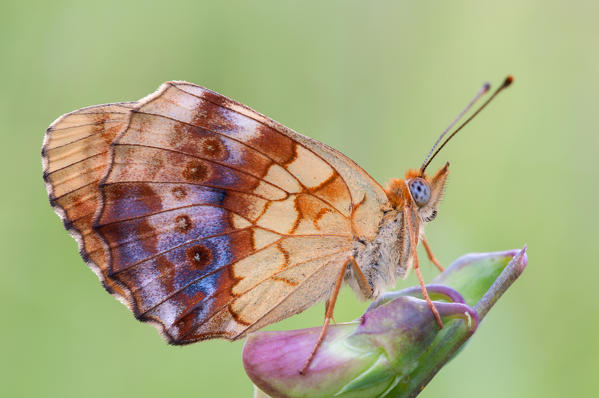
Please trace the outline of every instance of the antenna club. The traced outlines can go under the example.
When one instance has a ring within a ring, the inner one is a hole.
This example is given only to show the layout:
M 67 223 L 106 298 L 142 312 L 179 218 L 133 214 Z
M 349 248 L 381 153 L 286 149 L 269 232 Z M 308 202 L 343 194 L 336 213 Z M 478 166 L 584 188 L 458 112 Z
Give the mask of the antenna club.
M 511 75 L 508 75 L 505 80 L 503 84 L 503 87 L 507 87 L 513 83 L 514 79 L 515 78 Z
M 491 86 L 491 85 L 489 82 L 485 82 L 485 85 L 484 83 L 482 92 L 485 93 L 490 90 Z

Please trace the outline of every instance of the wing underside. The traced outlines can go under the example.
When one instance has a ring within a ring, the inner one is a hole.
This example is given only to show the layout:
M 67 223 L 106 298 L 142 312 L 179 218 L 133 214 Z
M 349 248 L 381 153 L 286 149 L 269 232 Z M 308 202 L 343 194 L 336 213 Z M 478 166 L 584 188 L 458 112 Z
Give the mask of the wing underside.
M 369 238 L 375 234 L 387 196 L 367 174 L 347 158 L 325 145 L 300 135 L 242 105 L 206 89 L 182 81 L 162 84 L 157 92 L 135 103 L 115 104 L 86 108 L 63 116 L 49 127 L 43 147 L 44 175 L 52 204 L 80 245 L 82 255 L 99 276 L 107 289 L 128 305 L 138 319 L 156 324 L 170 343 L 183 344 L 214 337 L 234 339 L 296 313 L 329 296 L 339 272 L 351 252 L 354 236 Z

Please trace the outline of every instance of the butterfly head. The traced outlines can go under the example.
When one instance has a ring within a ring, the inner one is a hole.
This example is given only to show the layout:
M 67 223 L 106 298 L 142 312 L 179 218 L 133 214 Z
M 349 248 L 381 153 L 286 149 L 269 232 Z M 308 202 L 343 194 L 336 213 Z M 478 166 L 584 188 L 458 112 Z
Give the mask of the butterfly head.
M 395 179 L 390 182 L 386 190 L 390 202 L 399 210 L 406 206 L 414 208 L 417 212 L 422 221 L 427 222 L 432 221 L 436 216 L 438 207 L 442 197 L 449 172 L 449 162 L 442 166 L 432 178 L 428 176 L 419 170 L 409 170 L 406 174 L 404 179 Z

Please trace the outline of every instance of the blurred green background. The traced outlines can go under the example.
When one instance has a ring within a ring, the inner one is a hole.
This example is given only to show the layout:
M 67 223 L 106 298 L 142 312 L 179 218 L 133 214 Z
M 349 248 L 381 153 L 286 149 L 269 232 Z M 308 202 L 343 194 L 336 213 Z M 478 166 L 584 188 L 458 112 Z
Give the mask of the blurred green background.
M 599 191 L 596 160 L 599 144 L 597 111 L 599 86 L 598 3 L 594 1 L 417 2 L 379 1 L 182 1 L 152 2 L 5 1 L 0 2 L 0 125 L 2 161 L 0 298 L 3 304 L 0 334 L 0 395 L 7 397 L 250 397 L 252 390 L 239 358 L 243 342 L 211 341 L 184 347 L 167 346 L 152 327 L 137 322 L 122 305 L 107 294 L 81 260 L 74 243 L 49 205 L 41 176 L 40 149 L 45 128 L 59 115 L 84 106 L 109 102 L 135 100 L 155 90 L 164 80 L 179 79 L 201 84 L 240 101 L 302 133 L 317 138 L 349 155 L 382 183 L 420 165 L 433 141 L 487 79 L 496 85 L 510 72 L 516 83 L 452 142 L 434 162 L 433 169 L 451 160 L 451 176 L 439 216 L 427 229 L 429 240 L 444 265 L 466 252 L 502 250 L 529 244 L 529 268 L 485 320 L 467 348 L 437 375 L 421 396 L 526 397 L 596 396 L 599 387 L 599 314 L 595 281 L 599 277 L 596 204 Z M 355 318 L 365 308 L 346 287 L 335 310 L 338 322 Z M 321 325 L 324 308 L 320 305 L 273 327 L 281 329 Z M 436 271 L 423 259 L 425 276 L 430 280 Z

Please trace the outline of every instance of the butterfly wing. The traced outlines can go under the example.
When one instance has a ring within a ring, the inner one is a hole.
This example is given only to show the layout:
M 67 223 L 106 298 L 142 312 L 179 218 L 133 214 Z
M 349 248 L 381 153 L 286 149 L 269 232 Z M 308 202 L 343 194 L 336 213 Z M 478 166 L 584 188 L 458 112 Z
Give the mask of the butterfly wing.
M 129 112 L 136 104 L 132 102 L 87 107 L 61 116 L 47 129 L 42 150 L 43 174 L 51 204 L 64 223 L 65 227 L 79 243 L 79 249 L 86 262 L 96 273 L 108 291 L 114 294 L 127 305 L 131 300 L 127 290 L 122 288 L 107 276 L 108 254 L 101 238 L 92 229 L 93 219 L 100 206 L 100 193 L 97 186 L 110 166 L 110 145 L 116 136 L 124 130 L 128 124 Z
M 233 339 L 299 312 L 318 301 L 327 298 L 345 261 L 351 253 L 354 238 L 373 239 L 387 202 L 384 192 L 364 171 L 340 153 L 316 141 L 298 134 L 244 106 L 206 89 L 184 82 L 169 82 L 161 86 L 157 92 L 139 101 L 131 113 L 127 127 L 112 144 L 112 162 L 101 187 L 101 208 L 93 229 L 106 243 L 109 265 L 105 276 L 126 291 L 130 306 L 138 319 L 154 323 L 171 343 L 181 344 L 214 337 Z

